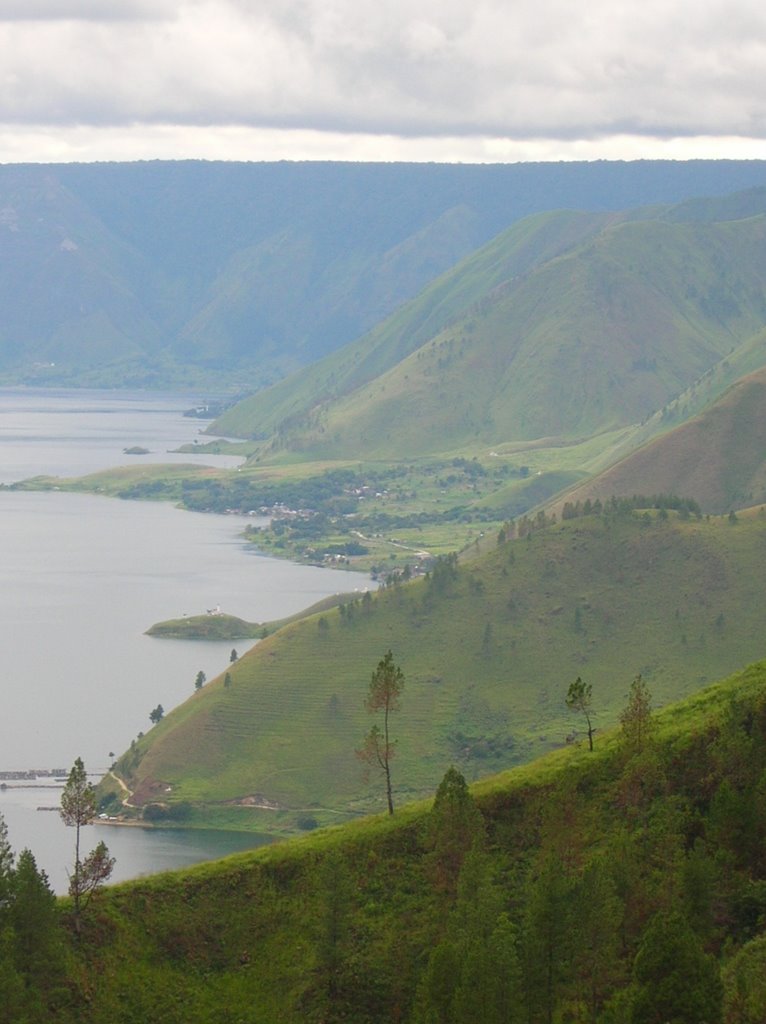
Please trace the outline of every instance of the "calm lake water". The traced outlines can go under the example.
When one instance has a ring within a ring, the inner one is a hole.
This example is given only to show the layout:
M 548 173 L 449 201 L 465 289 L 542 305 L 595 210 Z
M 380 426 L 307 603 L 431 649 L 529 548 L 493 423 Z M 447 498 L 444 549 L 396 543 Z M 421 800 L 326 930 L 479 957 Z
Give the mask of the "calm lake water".
M 76 757 L 82 757 L 89 771 L 102 772 L 139 732 L 150 728 L 149 711 L 160 702 L 167 711 L 191 695 L 199 669 L 211 679 L 227 667 L 232 644 L 164 640 L 146 637 L 143 632 L 155 622 L 216 607 L 249 620 L 262 621 L 288 615 L 327 595 L 363 585 L 359 579 L 338 571 L 296 565 L 258 555 L 241 540 L 244 518 L 187 513 L 163 504 L 125 502 L 81 494 L 6 492 L 0 492 L 0 637 L 3 655 L 0 726 L 0 770 L 70 767 Z M 165 450 L 194 439 L 203 424 L 180 414 L 203 396 L 163 394 L 0 389 L 0 482 L 10 482 L 39 474 L 76 475 L 119 464 L 169 460 Z M 85 833 L 95 843 L 103 837 L 118 859 L 116 880 L 181 865 L 257 844 L 258 837 L 221 833 L 203 834 L 94 826 Z M 71 860 L 71 836 L 54 813 L 35 810 L 58 802 L 56 790 L 8 789 L 0 794 L 0 807 L 16 849 L 29 845 L 59 891 L 67 885 L 64 866 Z M 137 445 L 151 449 L 150 456 L 124 456 L 123 448 Z M 205 464 L 234 465 L 231 457 L 204 456 Z M 234 644 L 241 654 L 251 643 Z

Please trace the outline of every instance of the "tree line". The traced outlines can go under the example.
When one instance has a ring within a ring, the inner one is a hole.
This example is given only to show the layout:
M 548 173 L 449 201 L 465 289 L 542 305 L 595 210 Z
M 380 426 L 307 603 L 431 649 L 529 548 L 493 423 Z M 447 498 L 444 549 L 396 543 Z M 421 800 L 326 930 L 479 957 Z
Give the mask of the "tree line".
M 605 757 L 586 758 L 554 784 L 544 785 L 536 798 L 487 797 L 480 808 L 457 768 L 450 768 L 438 788 L 431 811 L 419 827 L 405 829 L 401 851 L 392 854 L 398 873 L 370 881 L 350 859 L 337 856 L 318 881 L 328 911 L 317 933 L 317 974 L 322 980 L 316 1020 L 368 1023 L 395 1020 L 418 1024 L 710 1024 L 764 1024 L 766 1007 L 766 699 L 755 708 L 733 704 L 712 731 L 689 736 L 682 752 L 657 742 L 650 693 L 639 675 L 633 681 L 621 721 L 619 743 Z M 366 933 L 365 973 L 351 944 L 360 937 L 360 914 L 373 895 L 379 912 L 372 934 Z M 592 714 L 592 690 L 579 679 L 569 687 L 567 702 L 576 715 Z M 395 910 L 384 913 L 382 883 Z

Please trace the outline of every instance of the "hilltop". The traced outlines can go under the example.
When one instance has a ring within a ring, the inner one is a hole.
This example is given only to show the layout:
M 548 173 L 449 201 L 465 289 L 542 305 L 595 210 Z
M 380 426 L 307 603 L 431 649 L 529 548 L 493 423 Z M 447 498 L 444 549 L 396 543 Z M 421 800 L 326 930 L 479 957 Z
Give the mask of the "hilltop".
M 459 564 L 454 557 L 441 560 L 424 579 L 393 583 L 377 594 L 366 593 L 340 608 L 301 618 L 264 640 L 229 668 L 228 686 L 220 676 L 171 713 L 118 760 L 117 771 L 135 793 L 133 803 L 182 802 L 194 807 L 194 820 L 233 827 L 293 831 L 307 821 L 329 823 L 380 805 L 382 792 L 375 778 L 366 783 L 354 753 L 372 723 L 363 706 L 371 671 L 389 647 L 407 676 L 402 710 L 395 718 L 395 785 L 400 801 L 430 793 L 447 763 L 457 763 L 470 780 L 559 747 L 578 726 L 563 703 L 568 685 L 578 674 L 594 686 L 599 730 L 615 722 L 632 677 L 641 672 L 661 704 L 694 692 L 710 680 L 764 654 L 761 614 L 766 586 L 760 569 L 766 522 L 763 513 L 708 520 L 659 512 L 634 512 L 617 506 L 605 512 L 538 529 L 534 523 L 518 523 L 522 539 L 486 538 L 484 550 Z M 270 811 L 253 811 L 254 802 L 269 806 Z

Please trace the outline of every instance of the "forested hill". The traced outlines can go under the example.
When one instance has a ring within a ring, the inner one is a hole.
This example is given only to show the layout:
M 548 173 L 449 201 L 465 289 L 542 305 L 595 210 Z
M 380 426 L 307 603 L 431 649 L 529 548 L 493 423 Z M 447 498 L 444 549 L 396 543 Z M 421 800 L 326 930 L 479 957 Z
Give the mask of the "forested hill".
M 564 1021 L 603 1024 L 762 1024 L 766 1016 L 766 664 L 761 664 L 658 714 L 641 679 L 635 680 L 624 702 L 623 726 L 608 735 L 598 734 L 594 751 L 571 747 L 532 765 L 485 781 L 471 792 L 456 769 L 446 770 L 434 800 L 381 817 L 200 867 L 123 885 L 94 898 L 74 933 L 69 907 L 55 908 L 26 853 L 15 870 L 0 860 L 0 886 L 9 881 L 0 910 L 4 942 L 0 987 L 6 1019 L 34 1024 L 293 1024 L 341 1022 L 364 1024 L 547 1024 Z
M 606 210 L 702 195 L 717 195 L 766 183 L 766 167 L 762 162 L 696 161 L 575 164 L 526 164 L 498 166 L 163 162 L 79 165 L 7 165 L 0 167 L 0 257 L 4 270 L 0 283 L 0 373 L 5 381 L 123 385 L 180 384 L 214 380 L 252 390 L 359 337 L 448 268 L 525 214 L 556 208 Z

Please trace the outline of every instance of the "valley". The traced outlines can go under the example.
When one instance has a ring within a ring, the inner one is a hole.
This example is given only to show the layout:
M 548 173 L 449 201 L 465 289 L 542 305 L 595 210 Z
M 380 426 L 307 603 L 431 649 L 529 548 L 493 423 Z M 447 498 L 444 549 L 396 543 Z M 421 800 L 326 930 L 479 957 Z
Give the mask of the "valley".
M 717 184 L 704 198 L 659 167 L 574 168 L 564 204 L 547 205 L 562 169 L 547 168 L 540 181 L 471 168 L 443 171 L 423 204 L 421 168 L 324 168 L 226 168 L 227 197 L 195 166 L 56 170 L 41 199 L 20 171 L 12 183 L 21 225 L 43 206 L 34 241 L 59 239 L 56 260 L 107 252 L 85 281 L 68 261 L 73 303 L 61 322 L 40 322 L 1 369 L 8 380 L 204 383 L 221 391 L 190 406 L 218 413 L 201 436 L 181 441 L 166 464 L 137 436 L 121 446 L 122 459 L 71 470 L 55 465 L 5 483 L 3 500 L 104 501 L 101 507 L 155 509 L 237 526 L 249 556 L 277 555 L 283 568 L 344 579 L 295 606 L 250 613 L 224 600 L 142 616 L 147 644 L 227 647 L 215 668 L 190 674 L 177 700 L 143 700 L 150 723 L 118 747 L 97 790 L 99 814 L 191 834 L 207 829 L 284 841 L 260 851 L 108 889 L 82 920 L 65 901 L 51 914 L 48 974 L 33 982 L 53 1021 L 149 1020 L 161 992 L 166 1020 L 378 1022 L 648 1022 L 657 983 L 683 990 L 696 1008 L 678 1019 L 750 1024 L 763 1020 L 764 640 L 766 521 L 766 189 L 761 166 L 687 169 Z M 213 241 L 197 261 L 179 216 L 203 193 L 210 203 L 196 231 L 215 225 Z M 394 664 L 401 683 L 390 706 L 373 693 L 377 672 Z M 313 199 L 321 176 L 328 203 L 349 194 L 333 232 Z M 30 1020 L 38 1019 L 12 964 L 0 981 Z M 130 219 L 139 207 L 158 217 L 150 245 Z M 0 883 L 18 887 L 24 859 L 9 868 L 0 844 Z M 153 196 L 132 190 L 157 169 Z M 17 949 L 22 926 L 14 919 L 5 935 Z M 380 208 L 365 205 L 373 181 Z

